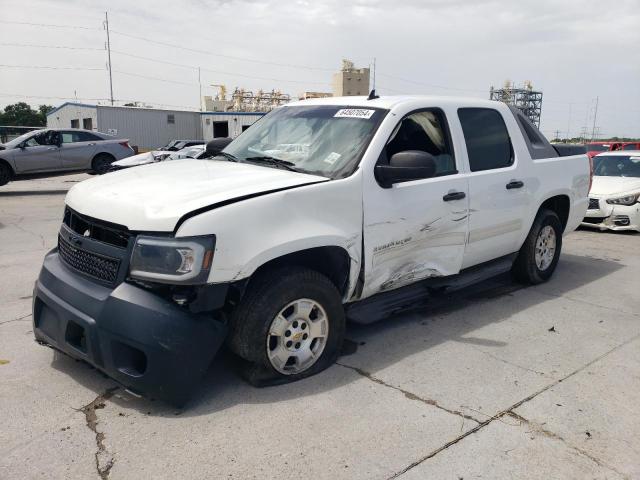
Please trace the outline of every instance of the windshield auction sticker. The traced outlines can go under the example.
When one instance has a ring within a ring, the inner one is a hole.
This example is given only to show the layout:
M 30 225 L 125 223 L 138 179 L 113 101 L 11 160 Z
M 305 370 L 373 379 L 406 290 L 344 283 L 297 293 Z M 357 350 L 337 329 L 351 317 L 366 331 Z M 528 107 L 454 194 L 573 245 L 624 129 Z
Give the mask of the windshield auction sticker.
M 375 112 L 375 110 L 369 109 L 339 109 L 334 116 L 336 118 L 353 118 L 370 119 Z

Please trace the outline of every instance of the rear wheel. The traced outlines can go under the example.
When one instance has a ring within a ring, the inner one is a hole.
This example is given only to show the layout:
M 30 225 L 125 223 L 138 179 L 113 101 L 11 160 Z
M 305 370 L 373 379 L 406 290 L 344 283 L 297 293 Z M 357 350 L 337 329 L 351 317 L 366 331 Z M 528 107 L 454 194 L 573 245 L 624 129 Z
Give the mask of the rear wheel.
M 0 162 L 0 186 L 2 186 L 6 184 L 10 181 L 12 177 L 12 173 L 13 173 L 10 167 L 6 164 L 2 162 Z
M 97 174 L 103 174 L 108 172 L 112 162 L 116 159 L 110 154 L 103 153 L 97 155 L 94 159 L 92 163 L 92 171 Z
M 344 338 L 345 321 L 344 312 L 339 292 L 329 279 L 316 271 L 299 267 L 287 267 L 265 272 L 251 282 L 243 299 L 232 316 L 228 343 L 232 351 L 248 361 L 253 369 L 258 368 L 260 373 L 247 375 L 249 381 L 257 385 L 284 383 L 304 378 L 324 370 L 336 360 Z
M 549 210 L 542 210 L 538 214 L 513 266 L 513 272 L 516 279 L 524 283 L 535 284 L 543 283 L 549 279 L 557 266 L 562 246 L 562 225 L 556 213 Z

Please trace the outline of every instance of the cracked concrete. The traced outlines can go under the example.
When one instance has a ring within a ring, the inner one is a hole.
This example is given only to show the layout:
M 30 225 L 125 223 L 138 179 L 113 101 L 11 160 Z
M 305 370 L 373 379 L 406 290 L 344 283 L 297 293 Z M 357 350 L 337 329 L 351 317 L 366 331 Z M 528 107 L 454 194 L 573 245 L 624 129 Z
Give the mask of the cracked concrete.
M 114 480 L 133 478 L 272 478 L 389 479 L 460 478 L 611 479 L 640 478 L 640 303 L 637 272 L 640 265 L 639 236 L 580 231 L 565 237 L 563 255 L 554 278 L 546 285 L 523 288 L 500 278 L 443 299 L 440 304 L 369 326 L 349 325 L 347 335 L 358 348 L 324 373 L 289 385 L 259 389 L 247 385 L 234 372 L 234 358 L 221 356 L 214 363 L 192 402 L 183 410 L 128 395 L 94 369 L 34 343 L 30 318 L 32 288 L 46 249 L 54 245 L 62 213 L 63 196 L 56 193 L 84 175 L 8 184 L 11 195 L 0 195 L 0 360 L 0 403 L 4 427 L 0 431 L 0 478 L 96 478 Z M 41 195 L 21 195 L 31 187 Z
M 87 426 L 95 435 L 97 449 L 95 453 L 95 460 L 97 472 L 102 480 L 106 480 L 109 476 L 110 471 L 115 462 L 115 454 L 107 450 L 104 442 L 105 438 L 105 434 L 97 429 L 98 421 L 97 410 L 105 408 L 105 402 L 112 397 L 119 387 L 112 387 L 96 397 L 93 401 L 79 409 L 85 416 Z

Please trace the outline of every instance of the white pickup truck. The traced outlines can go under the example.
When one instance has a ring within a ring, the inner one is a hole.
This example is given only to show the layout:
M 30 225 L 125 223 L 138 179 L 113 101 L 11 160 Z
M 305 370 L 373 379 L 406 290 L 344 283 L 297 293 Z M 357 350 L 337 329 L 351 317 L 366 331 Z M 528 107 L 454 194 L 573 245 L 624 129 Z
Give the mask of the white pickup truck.
M 340 351 L 347 319 L 366 324 L 430 297 L 511 270 L 518 280 L 534 284 L 546 281 L 556 268 L 564 235 L 577 227 L 586 214 L 591 177 L 587 155 L 562 156 L 520 112 L 501 103 L 471 99 L 418 96 L 380 98 L 369 96 L 307 100 L 277 108 L 242 134 L 213 159 L 166 162 L 111 173 L 79 183 L 68 194 L 57 247 L 46 256 L 34 293 L 34 331 L 37 341 L 93 364 L 129 389 L 178 404 L 184 403 L 224 342 L 248 364 L 254 383 L 280 383 L 313 375 L 333 364 Z

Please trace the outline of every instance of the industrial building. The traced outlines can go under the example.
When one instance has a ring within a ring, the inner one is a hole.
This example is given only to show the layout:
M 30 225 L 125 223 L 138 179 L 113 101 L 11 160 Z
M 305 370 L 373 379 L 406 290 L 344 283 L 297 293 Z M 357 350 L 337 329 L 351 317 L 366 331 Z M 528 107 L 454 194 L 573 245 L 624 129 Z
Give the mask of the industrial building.
M 543 92 L 539 91 L 534 91 L 531 82 L 526 81 L 523 88 L 516 87 L 514 84 L 507 80 L 502 89 L 496 89 L 491 85 L 489 99 L 503 102 L 516 107 L 535 125 L 539 128 L 540 124 Z
M 353 62 L 348 60 L 342 60 L 342 66 L 341 70 L 333 75 L 333 96 L 365 96 L 369 94 L 370 68 L 356 68 Z
M 232 111 L 216 112 L 200 112 L 134 107 L 95 105 L 67 102 L 47 114 L 47 128 L 81 128 L 93 130 L 123 138 L 128 138 L 132 146 L 137 146 L 139 151 L 146 151 L 166 145 L 171 139 L 190 139 L 207 141 L 217 137 L 236 137 L 264 114 L 263 112 L 236 112 Z

